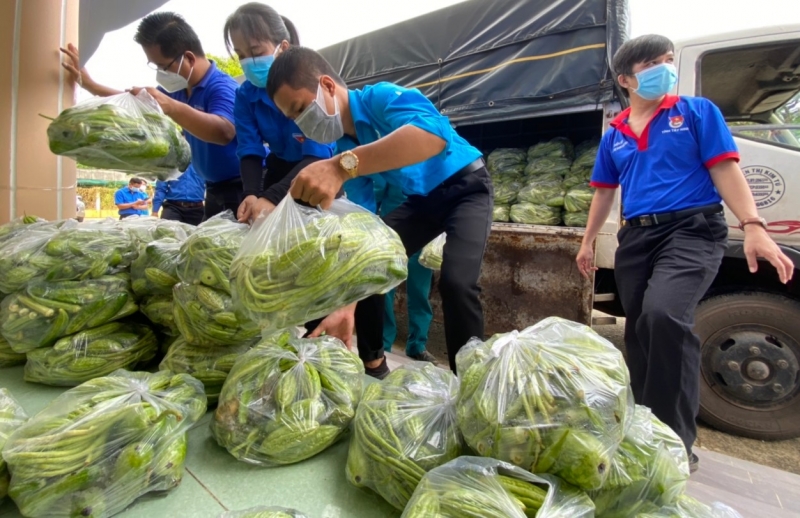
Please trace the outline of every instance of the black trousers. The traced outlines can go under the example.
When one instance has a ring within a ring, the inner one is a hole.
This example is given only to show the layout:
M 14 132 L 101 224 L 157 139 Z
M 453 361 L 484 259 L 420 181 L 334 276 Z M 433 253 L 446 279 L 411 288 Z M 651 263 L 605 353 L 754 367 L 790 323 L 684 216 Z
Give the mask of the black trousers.
M 193 225 L 198 225 L 203 221 L 204 215 L 204 207 L 201 205 L 194 207 L 185 207 L 174 204 L 167 200 L 162 205 L 161 219 L 178 221 Z
M 235 218 L 239 206 L 243 199 L 243 186 L 240 178 L 233 179 L 214 183 L 206 182 L 206 194 L 204 212 L 204 221 L 227 210 L 231 210 Z
M 623 227 L 618 234 L 619 245 L 615 260 L 615 276 L 621 303 L 626 314 L 625 343 L 633 393 L 636 403 L 650 407 L 655 415 L 679 435 L 690 453 L 697 434 L 695 420 L 699 409 L 700 339 L 693 333 L 695 308 L 715 278 L 727 245 L 727 226 L 723 216 L 697 214 L 678 221 L 647 227 Z
M 399 234 L 409 258 L 444 231 L 447 235 L 439 283 L 443 309 L 446 344 L 451 369 L 456 372 L 455 355 L 473 337 L 484 338 L 484 321 L 478 284 L 484 254 L 491 227 L 493 204 L 493 188 L 487 170 L 483 167 L 473 172 L 456 174 L 438 186 L 426 196 L 409 196 L 406 202 L 384 217 L 385 223 Z M 356 312 L 356 329 L 360 349 L 362 344 L 375 352 L 383 347 L 383 327 L 384 295 L 376 295 L 359 302 Z

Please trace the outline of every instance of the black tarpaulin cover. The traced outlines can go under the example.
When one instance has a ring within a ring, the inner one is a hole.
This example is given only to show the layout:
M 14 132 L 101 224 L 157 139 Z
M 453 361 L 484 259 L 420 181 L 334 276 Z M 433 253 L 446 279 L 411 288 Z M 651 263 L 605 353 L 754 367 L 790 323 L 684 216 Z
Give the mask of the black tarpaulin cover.
M 627 0 L 470 0 L 322 49 L 322 53 L 353 89 L 383 81 L 420 89 L 454 124 L 482 122 L 525 117 L 539 112 L 605 102 L 614 98 L 613 74 L 610 68 L 610 58 L 627 36 L 629 19 Z

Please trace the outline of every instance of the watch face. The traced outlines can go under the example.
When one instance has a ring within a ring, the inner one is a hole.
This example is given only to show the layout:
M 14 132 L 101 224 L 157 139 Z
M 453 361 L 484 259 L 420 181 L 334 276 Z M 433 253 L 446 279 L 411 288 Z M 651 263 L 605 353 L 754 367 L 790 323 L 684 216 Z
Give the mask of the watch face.
M 357 165 L 357 160 L 355 156 L 349 155 L 344 155 L 341 159 L 342 166 L 346 169 L 350 170 L 354 169 Z

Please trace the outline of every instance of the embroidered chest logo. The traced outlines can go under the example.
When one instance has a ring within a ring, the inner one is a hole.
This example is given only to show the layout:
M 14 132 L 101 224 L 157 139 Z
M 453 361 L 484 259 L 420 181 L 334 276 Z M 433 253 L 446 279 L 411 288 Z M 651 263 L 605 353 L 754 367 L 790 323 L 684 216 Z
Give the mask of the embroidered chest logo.
M 306 139 L 304 135 L 301 133 L 293 133 L 292 136 L 295 140 L 302 144 L 304 143 Z
M 678 116 L 670 117 L 669 122 L 669 126 L 674 129 L 677 129 L 682 127 L 684 122 L 684 117 L 681 115 Z

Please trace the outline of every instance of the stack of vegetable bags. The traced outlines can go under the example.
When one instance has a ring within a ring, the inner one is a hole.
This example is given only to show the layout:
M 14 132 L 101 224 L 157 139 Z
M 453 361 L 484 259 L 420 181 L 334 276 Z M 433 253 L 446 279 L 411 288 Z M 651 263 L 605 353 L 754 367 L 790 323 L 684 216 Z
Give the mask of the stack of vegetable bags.
M 49 241 L 57 235 L 61 229 L 75 228 L 78 224 L 75 220 L 64 222 L 52 222 L 34 223 L 20 230 L 10 232 L 0 243 L 0 291 L 4 294 L 11 294 L 25 287 L 32 279 L 43 276 L 48 271 L 61 263 L 59 258 L 50 256 L 44 250 Z
M 590 518 L 594 516 L 594 507 L 590 499 L 582 492 L 562 482 L 558 478 L 546 475 L 534 475 L 510 464 L 498 460 L 467 456 L 456 459 L 427 473 L 419 484 L 401 518 L 462 518 L 466 517 L 541 518 Z
M 574 151 L 572 143 L 567 139 L 560 136 L 550 141 L 541 142 L 528 149 L 527 156 L 528 161 L 525 170 L 525 183 L 520 190 L 518 196 L 519 203 L 511 207 L 510 216 L 511 220 L 518 223 L 545 225 L 559 225 L 561 221 L 561 209 L 564 204 L 565 191 L 562 185 L 564 175 L 569 171 Z
M 24 364 L 26 360 L 26 355 L 23 353 L 18 353 L 12 349 L 7 340 L 0 333 L 0 368 L 11 367 Z M 4 299 L 0 297 L 0 308 L 2 308 Z M 0 311 L 0 319 L 3 319 L 2 314 Z M 0 332 L 3 330 L 0 326 Z
M 563 215 L 565 225 L 571 227 L 586 227 L 590 208 L 594 193 L 594 189 L 586 183 L 572 187 L 568 190 L 564 199 L 564 207 L 565 211 Z
M 355 410 L 361 395 L 364 372 L 363 363 L 336 338 L 326 337 L 311 339 L 293 338 L 288 331 L 267 337 L 238 359 L 223 386 L 210 430 L 218 442 L 239 460 L 260 465 L 279 465 L 296 463 L 316 455 L 334 443 L 348 427 L 355 414 Z
M 493 336 L 485 342 L 474 339 L 458 352 L 456 362 L 461 383 L 458 402 L 458 423 L 468 445 L 480 455 L 507 461 L 535 473 L 551 473 L 584 490 L 599 490 L 607 478 L 614 453 L 622 441 L 626 427 L 633 415 L 633 401 L 629 386 L 629 375 L 621 353 L 610 343 L 586 326 L 552 317 L 522 331 Z
M 458 388 L 457 378 L 450 372 L 428 364 L 412 364 L 394 370 L 382 381 L 368 386 L 358 408 L 354 423 L 354 435 L 350 444 L 346 471 L 349 482 L 358 487 L 367 487 L 375 491 L 396 508 L 403 510 L 424 474 L 432 469 L 460 456 L 462 451 L 462 439 L 457 427 L 455 404 Z
M 0 453 L 1 453 L 6 442 L 9 436 L 27 420 L 28 416 L 6 388 L 0 388 Z M 8 493 L 9 482 L 10 476 L 1 454 L 0 454 L 0 502 Z
M 17 429 L 9 438 L 2 452 L 11 474 L 9 494 L 26 517 L 73 516 L 107 517 L 120 512 L 145 493 L 172 489 L 181 481 L 187 445 L 187 431 L 205 412 L 206 402 L 201 383 L 187 374 L 129 372 L 120 370 L 109 376 L 94 379 L 63 393 L 41 412 Z
M 425 267 L 436 271 L 440 270 L 443 260 L 443 249 L 446 242 L 446 234 L 442 233 L 422 249 L 419 258 L 419 263 Z
M 487 159 L 487 168 L 491 176 L 494 189 L 494 204 L 493 221 L 504 222 L 509 222 L 509 207 L 517 201 L 517 194 L 523 185 L 523 174 L 526 164 L 526 153 L 525 149 L 507 148 L 498 148 L 491 152 Z
M 710 507 L 686 495 L 682 495 L 675 504 L 666 506 L 656 511 L 637 514 L 635 518 L 743 518 L 738 512 L 724 504 L 715 501 Z
M 258 506 L 247 509 L 238 511 L 227 511 L 221 514 L 218 518 L 308 518 L 306 515 L 297 510 L 274 506 Z
M 568 190 L 574 187 L 582 184 L 586 184 L 590 181 L 599 146 L 599 140 L 594 139 L 582 142 L 575 147 L 575 159 L 564 179 L 564 188 Z
M 187 237 L 193 233 L 196 227 L 179 221 L 161 219 L 156 217 L 148 216 L 136 216 L 120 220 L 119 223 L 128 233 L 133 241 L 135 246 L 139 248 L 157 240 L 168 239 L 176 240 L 180 242 L 185 241 Z
M 234 299 L 240 312 L 266 330 L 280 330 L 323 317 L 336 310 L 375 294 L 386 293 L 407 278 L 407 260 L 404 246 L 398 236 L 375 215 L 346 200 L 337 199 L 327 211 L 301 207 L 288 195 L 268 217 L 257 220 L 231 267 Z
M 179 176 L 179 172 L 185 171 L 191 162 L 191 152 L 180 127 L 164 115 L 157 103 L 145 90 L 137 96 L 125 93 L 109 97 L 93 98 L 63 111 L 52 121 L 47 130 L 50 149 L 54 154 L 74 158 L 79 164 L 95 168 L 140 173 L 163 180 Z
M 174 336 L 178 334 L 173 315 L 173 286 L 179 282 L 177 271 L 182 241 L 170 237 L 153 241 L 140 247 L 140 253 L 131 266 L 131 278 L 133 291 L 140 300 L 140 310 L 149 320 L 155 324 L 167 335 Z

